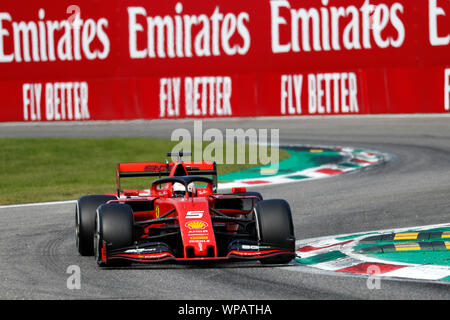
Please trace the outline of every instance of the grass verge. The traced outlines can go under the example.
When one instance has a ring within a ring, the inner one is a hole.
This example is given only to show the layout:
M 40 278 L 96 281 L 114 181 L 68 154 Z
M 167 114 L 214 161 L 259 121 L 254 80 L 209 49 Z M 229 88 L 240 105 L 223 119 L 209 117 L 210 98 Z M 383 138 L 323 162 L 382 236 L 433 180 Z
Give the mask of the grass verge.
M 115 171 L 117 163 L 124 162 L 165 161 L 166 155 L 178 142 L 163 139 L 145 138 L 0 138 L 0 205 L 23 203 L 66 200 L 76 199 L 82 195 L 89 194 L 115 193 Z M 262 165 L 258 163 L 249 164 L 248 146 L 245 146 L 246 160 L 244 164 L 228 164 L 218 165 L 218 171 L 219 175 Z M 279 161 L 283 160 L 289 156 L 286 151 L 273 148 L 267 153 L 279 152 Z M 235 160 L 244 146 L 232 145 Z M 146 180 L 135 188 L 149 188 L 150 181 Z M 202 150 L 208 147 L 208 142 L 203 142 Z M 223 149 L 224 159 L 226 158 L 226 145 Z

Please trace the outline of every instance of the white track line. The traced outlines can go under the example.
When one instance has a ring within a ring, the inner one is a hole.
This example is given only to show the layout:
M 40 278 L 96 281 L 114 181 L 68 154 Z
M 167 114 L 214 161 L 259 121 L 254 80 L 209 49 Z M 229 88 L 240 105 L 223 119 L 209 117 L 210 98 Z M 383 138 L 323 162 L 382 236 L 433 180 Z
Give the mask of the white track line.
M 23 207 L 40 206 L 53 205 L 68 204 L 72 203 L 76 203 L 76 200 L 68 200 L 66 201 L 62 201 L 48 202 L 30 203 L 24 204 L 6 205 L 2 205 L 1 204 L 0 209 L 7 209 Z

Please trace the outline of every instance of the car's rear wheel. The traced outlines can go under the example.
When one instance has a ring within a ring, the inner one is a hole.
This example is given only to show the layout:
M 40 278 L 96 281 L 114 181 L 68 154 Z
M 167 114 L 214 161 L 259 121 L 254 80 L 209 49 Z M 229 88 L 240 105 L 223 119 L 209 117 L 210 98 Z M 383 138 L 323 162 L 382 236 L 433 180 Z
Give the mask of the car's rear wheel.
M 262 243 L 268 244 L 292 252 L 288 253 L 260 259 L 262 263 L 287 263 L 293 259 L 295 247 L 295 238 L 291 212 L 289 204 L 284 200 L 275 199 L 259 201 L 255 206 L 255 216 L 257 239 Z
M 119 265 L 126 264 L 126 261 L 121 260 L 115 261 L 107 261 L 103 255 L 102 249 L 113 250 L 129 246 L 133 244 L 134 234 L 134 221 L 132 209 L 126 204 L 111 203 L 103 205 L 98 208 L 95 223 L 95 232 L 94 239 L 95 255 L 98 266 Z M 104 248 L 106 244 L 108 248 Z
M 75 213 L 76 245 L 80 254 L 83 256 L 93 256 L 94 254 L 93 238 L 95 229 L 95 223 L 96 211 L 99 206 L 111 200 L 116 200 L 116 196 L 104 195 L 87 195 L 78 199 L 76 206 Z

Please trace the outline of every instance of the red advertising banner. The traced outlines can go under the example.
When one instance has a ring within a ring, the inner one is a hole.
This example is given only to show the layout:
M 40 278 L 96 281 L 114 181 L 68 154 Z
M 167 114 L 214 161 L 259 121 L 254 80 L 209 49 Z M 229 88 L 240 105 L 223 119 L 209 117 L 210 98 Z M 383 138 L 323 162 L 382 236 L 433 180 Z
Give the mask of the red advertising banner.
M 183 118 L 375 114 L 408 113 L 450 113 L 450 0 L 296 0 L 132 1 L 128 0 L 36 1 L 26 0 L 21 2 L 3 1 L 0 5 L 0 84 L 1 106 L 0 121 L 66 121 Z

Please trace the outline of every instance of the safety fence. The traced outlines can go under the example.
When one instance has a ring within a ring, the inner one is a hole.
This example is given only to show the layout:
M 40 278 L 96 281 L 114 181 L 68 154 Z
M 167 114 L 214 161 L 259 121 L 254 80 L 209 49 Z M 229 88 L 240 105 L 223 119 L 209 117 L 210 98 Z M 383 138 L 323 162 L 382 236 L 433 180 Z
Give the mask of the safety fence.
M 450 0 L 246 0 L 171 1 L 90 0 L 70 1 L 2 1 L 0 5 L 0 121 L 62 121 L 240 117 L 423 113 L 450 113 Z

